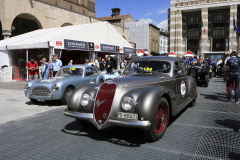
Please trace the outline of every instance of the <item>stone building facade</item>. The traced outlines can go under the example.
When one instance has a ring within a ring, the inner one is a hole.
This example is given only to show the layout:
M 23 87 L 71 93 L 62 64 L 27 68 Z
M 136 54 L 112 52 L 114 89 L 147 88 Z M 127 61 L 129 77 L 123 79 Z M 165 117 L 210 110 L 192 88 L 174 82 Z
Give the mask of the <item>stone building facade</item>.
M 239 35 L 234 30 L 233 21 L 236 20 L 236 25 L 240 27 L 240 20 L 237 19 L 240 15 L 240 0 L 170 0 L 171 6 L 169 13 L 169 18 L 170 26 L 169 24 L 170 38 L 170 52 L 172 51 L 179 56 L 183 55 L 189 50 L 199 55 L 204 56 L 208 54 L 222 54 L 228 51 L 235 50 L 239 52 L 240 51 L 239 42 Z
M 153 25 L 148 22 L 142 21 L 138 21 L 134 22 L 129 22 L 125 23 L 125 27 L 129 29 L 129 41 L 136 44 L 136 50 L 138 51 L 142 49 L 145 51 L 149 52 L 150 54 L 159 55 L 159 40 L 160 32 L 159 28 Z
M 1 8 L 0 13 L 0 40 L 11 36 L 15 36 L 21 34 L 38 29 L 44 29 L 49 28 L 62 27 L 70 25 L 78 25 L 82 24 L 93 23 L 101 21 L 95 18 L 95 0 L 1 0 L 0 3 Z M 124 37 L 128 38 L 128 34 L 129 34 L 127 29 L 119 26 L 113 25 Z
M 161 55 L 165 55 L 169 53 L 168 48 L 168 40 L 169 36 L 168 32 L 163 31 L 165 30 L 160 30 L 159 46 L 159 54 Z
M 160 30 L 159 28 L 151 24 L 149 24 L 149 50 L 148 52 L 152 54 L 157 55 L 159 54 L 159 44 Z
M 134 22 L 134 20 L 130 14 L 125 15 L 121 15 L 120 12 L 121 9 L 117 8 L 112 8 L 112 12 L 111 16 L 103 17 L 96 18 L 103 21 L 107 21 L 112 24 L 118 25 L 119 26 L 124 27 L 125 23 L 130 22 Z

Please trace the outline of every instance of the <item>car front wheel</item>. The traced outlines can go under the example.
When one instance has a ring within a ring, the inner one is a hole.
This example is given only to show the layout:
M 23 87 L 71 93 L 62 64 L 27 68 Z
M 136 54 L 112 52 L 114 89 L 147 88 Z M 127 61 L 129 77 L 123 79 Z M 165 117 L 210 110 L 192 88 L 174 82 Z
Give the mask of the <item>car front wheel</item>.
M 62 104 L 66 105 L 68 101 L 68 100 L 70 97 L 74 89 L 72 87 L 68 87 L 65 91 L 63 96 L 62 101 L 61 99 Z
M 153 116 L 151 129 L 148 131 L 147 135 L 149 140 L 154 141 L 156 141 L 162 138 L 165 132 L 168 125 L 169 119 L 169 105 L 166 99 L 165 98 L 161 98 L 161 99 L 157 104 L 157 106 L 155 106 L 154 116 Z

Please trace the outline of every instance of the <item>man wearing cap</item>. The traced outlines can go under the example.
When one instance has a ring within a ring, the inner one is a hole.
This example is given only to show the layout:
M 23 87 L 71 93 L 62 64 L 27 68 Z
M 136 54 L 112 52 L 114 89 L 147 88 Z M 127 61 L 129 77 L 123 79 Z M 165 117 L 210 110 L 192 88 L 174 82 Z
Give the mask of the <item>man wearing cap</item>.
M 54 61 L 52 61 L 53 67 L 53 76 L 54 78 L 56 74 L 60 69 L 61 65 L 62 67 L 62 62 L 60 59 L 59 60 L 57 55 L 53 55 L 53 57 Z

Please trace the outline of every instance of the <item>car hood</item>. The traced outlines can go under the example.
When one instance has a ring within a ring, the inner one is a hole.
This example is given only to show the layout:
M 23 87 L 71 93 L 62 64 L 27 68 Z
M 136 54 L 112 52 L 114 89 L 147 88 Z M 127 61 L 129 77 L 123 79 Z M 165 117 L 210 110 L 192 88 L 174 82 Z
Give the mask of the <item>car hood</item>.
M 78 78 L 79 80 L 79 77 L 73 76 L 68 76 L 66 77 L 57 77 L 44 79 L 40 79 L 32 81 L 31 81 L 28 83 L 35 84 L 40 84 L 38 83 L 43 84 L 56 83 L 62 81 L 60 82 L 65 81 L 69 81 L 69 80 Z
M 157 74 L 151 73 L 153 74 L 149 73 L 150 74 L 143 73 L 139 73 L 141 74 L 136 74 L 129 76 L 122 76 L 119 78 L 114 79 L 112 82 L 116 83 L 120 86 L 118 87 L 129 87 L 134 86 L 147 84 L 156 82 L 163 81 L 171 78 L 170 77 L 170 76 L 162 74 Z

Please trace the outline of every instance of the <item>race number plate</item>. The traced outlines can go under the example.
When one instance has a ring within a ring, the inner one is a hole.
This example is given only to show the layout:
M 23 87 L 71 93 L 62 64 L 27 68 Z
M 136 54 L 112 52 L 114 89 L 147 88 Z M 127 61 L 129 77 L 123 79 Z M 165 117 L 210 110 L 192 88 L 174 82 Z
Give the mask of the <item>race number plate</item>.
M 130 119 L 137 120 L 138 118 L 138 114 L 128 113 L 118 112 L 118 118 L 126 119 Z

